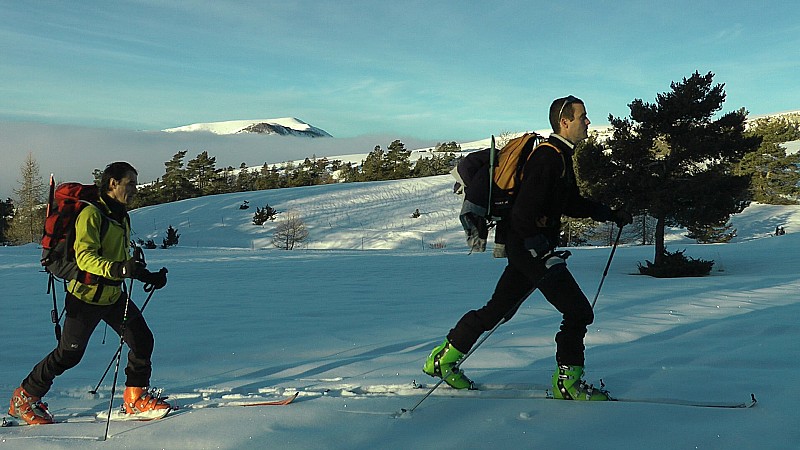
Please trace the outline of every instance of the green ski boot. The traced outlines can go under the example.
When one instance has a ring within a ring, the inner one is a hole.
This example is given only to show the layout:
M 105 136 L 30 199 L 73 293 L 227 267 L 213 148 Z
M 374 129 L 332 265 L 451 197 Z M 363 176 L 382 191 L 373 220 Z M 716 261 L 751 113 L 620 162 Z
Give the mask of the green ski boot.
M 559 365 L 553 376 L 552 382 L 553 386 L 553 398 L 557 399 L 587 401 L 607 401 L 611 399 L 608 392 L 602 388 L 596 388 L 592 385 L 585 382 L 582 378 L 585 369 L 581 366 L 565 365 Z
M 443 379 L 447 384 L 456 389 L 473 389 L 473 382 L 462 373 L 456 365 L 464 356 L 464 354 L 451 345 L 446 339 L 442 344 L 434 348 L 423 366 L 423 372 L 433 377 L 438 377 Z

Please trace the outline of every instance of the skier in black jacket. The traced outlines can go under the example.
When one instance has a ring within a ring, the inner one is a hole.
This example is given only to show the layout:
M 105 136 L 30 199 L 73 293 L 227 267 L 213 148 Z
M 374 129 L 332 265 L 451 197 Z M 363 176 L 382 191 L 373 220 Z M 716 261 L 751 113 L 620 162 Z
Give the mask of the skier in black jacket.
M 523 300 L 537 288 L 562 315 L 561 327 L 555 338 L 557 346 L 556 357 L 557 368 L 552 378 L 555 398 L 582 400 L 608 400 L 607 392 L 584 383 L 584 337 L 594 318 L 591 305 L 566 266 L 567 253 L 557 251 L 562 215 L 579 218 L 590 217 L 598 221 L 613 221 L 620 227 L 632 222 L 632 216 L 623 210 L 615 210 L 581 196 L 577 186 L 572 160 L 575 145 L 587 138 L 589 122 L 583 101 L 572 95 L 552 101 L 549 117 L 554 133 L 535 151 L 524 166 L 521 186 L 515 200 L 506 237 L 507 265 L 488 303 L 480 309 L 467 312 L 449 332 L 445 341 L 433 349 L 422 370 L 429 375 L 441 377 L 454 388 L 472 388 L 472 382 L 455 366 L 472 347 L 483 332 L 491 330 L 502 320 L 511 318 Z

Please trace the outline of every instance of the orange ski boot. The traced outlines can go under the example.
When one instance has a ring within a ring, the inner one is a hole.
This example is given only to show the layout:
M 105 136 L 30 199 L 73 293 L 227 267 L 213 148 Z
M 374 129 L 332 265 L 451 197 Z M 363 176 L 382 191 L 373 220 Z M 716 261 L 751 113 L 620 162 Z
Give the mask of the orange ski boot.
M 123 395 L 125 413 L 152 419 L 163 417 L 171 410 L 170 404 L 161 399 L 160 393 L 155 395 L 155 392 L 142 387 L 126 387 Z
M 47 404 L 41 401 L 41 397 L 35 397 L 28 394 L 22 387 L 18 387 L 14 392 L 10 401 L 10 405 L 8 413 L 12 416 L 20 419 L 31 425 L 48 424 L 54 423 L 54 419 L 47 409 Z

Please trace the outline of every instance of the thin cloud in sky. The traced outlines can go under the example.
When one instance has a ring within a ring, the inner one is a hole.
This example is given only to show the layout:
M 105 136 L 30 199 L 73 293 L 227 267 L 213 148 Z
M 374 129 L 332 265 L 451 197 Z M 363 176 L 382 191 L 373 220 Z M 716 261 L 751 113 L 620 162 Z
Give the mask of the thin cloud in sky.
M 716 70 L 692 55 L 703 49 L 710 60 L 733 60 L 754 45 L 748 40 L 768 32 L 784 55 L 790 54 L 784 42 L 798 39 L 788 34 L 798 26 L 771 9 L 745 2 L 730 2 L 723 7 L 688 1 L 661 5 L 626 2 L 587 5 L 575 10 L 534 2 L 507 2 L 468 5 L 429 3 L 217 1 L 168 3 L 151 1 L 103 2 L 88 1 L 69 5 L 8 2 L 0 23 L 0 33 L 17 38 L 5 40 L 2 70 L 10 72 L 19 99 L 10 106 L 25 112 L 24 104 L 39 95 L 64 98 L 39 105 L 59 110 L 63 123 L 153 129 L 188 123 L 240 117 L 298 116 L 342 136 L 384 132 L 432 138 L 444 128 L 468 138 L 484 135 L 487 130 L 466 128 L 475 118 L 453 113 L 462 97 L 496 93 L 506 96 L 510 108 L 527 91 L 541 91 L 541 104 L 568 91 L 581 96 L 603 116 L 634 98 L 652 96 L 668 87 L 668 82 L 696 71 Z M 373 79 L 388 85 L 402 82 L 409 88 L 386 92 L 379 98 L 359 97 L 357 104 L 335 91 Z M 440 121 L 392 125 L 392 106 L 404 114 L 403 105 L 428 105 Z M 348 113 L 368 108 L 369 100 L 386 103 L 384 122 L 360 123 L 348 121 Z M 641 92 L 613 87 L 613 76 L 638 63 Z M 103 97 L 116 95 L 124 99 L 124 112 L 113 103 L 79 101 L 94 94 Z M 615 92 L 611 103 L 591 103 L 593 96 L 602 97 L 605 90 Z M 450 102 L 428 102 L 425 96 L 433 90 Z M 278 96 L 284 90 L 309 93 L 305 96 Z M 518 121 L 545 123 L 546 119 L 523 116 Z M 488 116 L 501 112 L 502 107 L 489 105 Z M 255 97 L 244 108 L 240 97 Z M 587 60 L 592 70 L 580 70 Z M 755 97 L 751 109 L 760 110 Z

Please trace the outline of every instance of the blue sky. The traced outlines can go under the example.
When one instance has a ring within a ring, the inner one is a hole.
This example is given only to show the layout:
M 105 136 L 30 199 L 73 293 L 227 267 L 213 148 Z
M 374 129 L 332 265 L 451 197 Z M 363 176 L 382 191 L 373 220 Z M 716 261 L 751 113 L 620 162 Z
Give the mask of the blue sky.
M 586 101 L 590 118 L 597 124 L 608 124 L 607 115 L 628 116 L 627 104 L 637 97 L 653 102 L 657 93 L 668 91 L 670 83 L 697 72 L 715 72 L 715 81 L 726 85 L 725 111 L 745 107 L 754 115 L 800 109 L 800 5 L 795 1 L 595 1 L 591 2 L 493 1 L 241 1 L 0 1 L 0 122 L 25 122 L 137 130 L 155 130 L 198 122 L 295 116 L 340 138 L 378 134 L 443 141 L 480 139 L 492 133 L 547 128 L 546 110 L 553 98 L 573 93 Z

